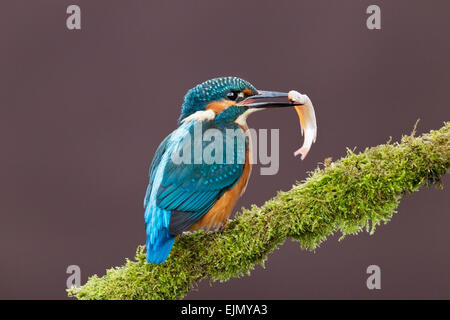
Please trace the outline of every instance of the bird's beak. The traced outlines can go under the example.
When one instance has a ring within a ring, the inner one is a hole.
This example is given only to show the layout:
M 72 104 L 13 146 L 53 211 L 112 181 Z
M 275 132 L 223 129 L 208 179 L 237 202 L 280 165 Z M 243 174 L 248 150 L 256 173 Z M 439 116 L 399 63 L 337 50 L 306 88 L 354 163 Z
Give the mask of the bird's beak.
M 287 107 L 294 107 L 298 115 L 300 121 L 301 131 L 305 138 L 304 142 L 301 148 L 294 153 L 296 155 L 301 155 L 302 160 L 305 158 L 316 139 L 317 133 L 317 126 L 314 108 L 311 101 L 308 96 L 303 95 L 296 91 L 291 91 L 288 93 L 269 91 L 258 91 L 258 94 L 249 97 L 237 104 L 251 108 L 259 109 Z
M 288 107 L 292 107 L 296 105 L 296 104 L 288 100 L 288 93 L 279 92 L 273 91 L 265 91 L 259 90 L 257 95 L 253 95 L 238 103 L 238 105 L 246 106 L 250 108 L 271 108 Z M 282 100 L 284 97 L 284 101 Z

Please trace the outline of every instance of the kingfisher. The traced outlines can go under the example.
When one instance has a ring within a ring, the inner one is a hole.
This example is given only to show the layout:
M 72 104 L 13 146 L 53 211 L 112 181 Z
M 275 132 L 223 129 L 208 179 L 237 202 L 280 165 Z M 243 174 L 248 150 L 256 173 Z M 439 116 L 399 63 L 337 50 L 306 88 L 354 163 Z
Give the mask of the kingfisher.
M 163 140 L 156 151 L 149 170 L 149 181 L 144 200 L 146 235 L 147 262 L 160 264 L 168 258 L 176 236 L 184 232 L 200 229 L 222 228 L 226 223 L 238 199 L 245 191 L 251 172 L 250 135 L 246 120 L 249 115 L 260 110 L 284 107 L 302 106 L 310 102 L 306 95 L 301 95 L 296 99 L 291 93 L 258 90 L 250 83 L 238 77 L 222 77 L 209 80 L 194 87 L 185 95 L 176 129 Z M 297 109 L 299 116 L 303 115 L 302 131 L 312 129 L 315 141 L 315 116 L 307 109 Z M 210 139 L 195 139 L 196 131 L 203 133 L 210 132 Z M 301 148 L 302 158 L 307 155 L 311 142 Z M 202 157 L 202 151 L 209 147 L 211 157 Z M 210 148 L 212 143 L 216 148 Z

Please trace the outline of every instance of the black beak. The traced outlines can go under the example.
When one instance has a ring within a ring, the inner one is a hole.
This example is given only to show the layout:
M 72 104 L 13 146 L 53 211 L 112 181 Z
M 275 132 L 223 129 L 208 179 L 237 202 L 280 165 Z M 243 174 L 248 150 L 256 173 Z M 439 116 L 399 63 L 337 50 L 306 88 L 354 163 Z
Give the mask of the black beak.
M 251 96 L 240 102 L 239 105 L 246 106 L 250 108 L 271 108 L 288 107 L 292 107 L 296 105 L 301 105 L 299 104 L 295 104 L 288 100 L 288 93 L 279 92 L 271 91 L 265 91 L 259 90 L 257 95 Z

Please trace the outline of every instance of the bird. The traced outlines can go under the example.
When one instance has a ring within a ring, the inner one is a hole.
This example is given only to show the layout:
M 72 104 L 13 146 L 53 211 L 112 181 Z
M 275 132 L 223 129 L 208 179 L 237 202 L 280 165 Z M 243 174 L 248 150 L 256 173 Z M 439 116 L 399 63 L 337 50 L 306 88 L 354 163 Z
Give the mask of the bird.
M 256 111 L 284 107 L 292 107 L 297 105 L 289 100 L 289 94 L 285 92 L 257 90 L 251 83 L 238 77 L 229 76 L 211 79 L 195 86 L 186 93 L 175 130 L 162 141 L 156 151 L 149 170 L 149 181 L 144 200 L 144 216 L 146 227 L 146 262 L 157 264 L 163 263 L 168 258 L 176 237 L 184 232 L 202 229 L 223 228 L 227 221 L 237 201 L 245 191 L 251 174 L 250 147 L 251 142 L 248 125 L 246 121 L 248 116 Z M 196 157 L 196 148 L 205 149 L 214 141 L 216 148 L 211 153 L 213 160 Z M 215 139 L 195 141 L 195 130 L 205 133 L 209 129 Z M 220 141 L 220 135 L 228 137 L 230 131 L 233 135 L 233 139 Z

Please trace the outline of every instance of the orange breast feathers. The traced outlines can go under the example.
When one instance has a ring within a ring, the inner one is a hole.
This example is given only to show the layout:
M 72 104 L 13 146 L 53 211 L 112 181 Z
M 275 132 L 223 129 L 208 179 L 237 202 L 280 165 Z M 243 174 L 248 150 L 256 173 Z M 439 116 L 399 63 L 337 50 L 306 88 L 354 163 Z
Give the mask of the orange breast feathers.
M 222 226 L 227 220 L 231 214 L 234 207 L 236 203 L 239 198 L 245 191 L 251 172 L 251 165 L 249 159 L 250 158 L 249 149 L 246 149 L 245 162 L 243 173 L 241 177 L 233 188 L 225 192 L 222 196 L 206 214 L 195 224 L 191 226 L 189 230 L 194 230 L 202 228 L 208 229 Z
M 214 101 L 210 103 L 206 106 L 206 110 L 212 110 L 216 115 L 220 113 L 227 108 L 235 104 L 237 102 L 229 100 L 225 100 L 223 101 Z

